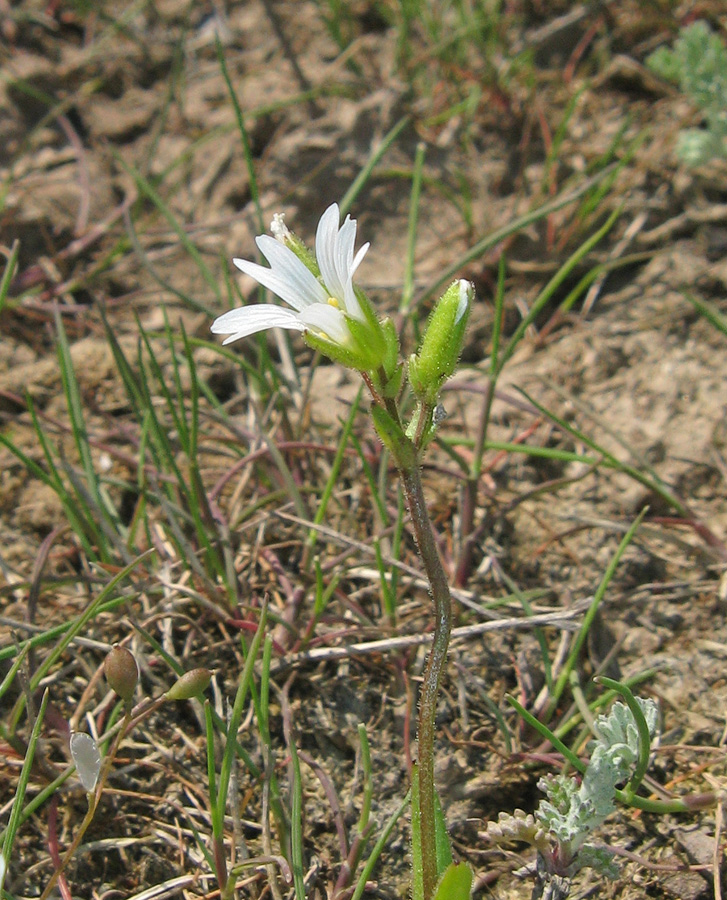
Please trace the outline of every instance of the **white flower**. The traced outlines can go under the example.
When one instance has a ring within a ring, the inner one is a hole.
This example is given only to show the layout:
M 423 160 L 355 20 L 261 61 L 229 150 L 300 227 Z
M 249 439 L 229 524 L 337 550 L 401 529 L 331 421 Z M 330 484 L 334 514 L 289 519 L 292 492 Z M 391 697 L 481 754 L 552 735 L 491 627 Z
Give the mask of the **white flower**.
M 348 216 L 339 228 L 340 217 L 339 206 L 334 203 L 323 214 L 318 225 L 315 243 L 315 255 L 320 274 L 319 280 L 288 245 L 291 237 L 280 216 L 275 217 L 271 229 L 276 236 L 262 235 L 256 238 L 257 246 L 270 264 L 269 268 L 247 260 L 233 259 L 234 264 L 288 304 L 292 310 L 270 304 L 250 305 L 227 312 L 215 320 L 210 328 L 213 333 L 228 335 L 223 344 L 275 327 L 296 330 L 333 344 L 350 347 L 356 343 L 348 326 L 347 316 L 365 324 L 367 320 L 353 286 L 353 277 L 370 245 L 364 244 L 354 256 L 357 223 Z

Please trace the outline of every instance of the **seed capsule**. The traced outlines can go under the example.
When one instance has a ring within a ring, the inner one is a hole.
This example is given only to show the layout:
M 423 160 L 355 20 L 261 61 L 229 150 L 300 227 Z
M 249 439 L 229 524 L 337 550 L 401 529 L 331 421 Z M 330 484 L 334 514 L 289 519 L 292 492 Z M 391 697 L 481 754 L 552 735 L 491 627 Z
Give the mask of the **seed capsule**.
M 190 699 L 196 696 L 206 689 L 210 682 L 212 673 L 207 668 L 196 668 L 183 674 L 165 694 L 165 699 L 174 701 L 178 701 Z
M 137 685 L 139 673 L 138 666 L 132 653 L 128 649 L 116 644 L 108 654 L 104 663 L 104 674 L 109 685 L 126 704 L 131 703 Z

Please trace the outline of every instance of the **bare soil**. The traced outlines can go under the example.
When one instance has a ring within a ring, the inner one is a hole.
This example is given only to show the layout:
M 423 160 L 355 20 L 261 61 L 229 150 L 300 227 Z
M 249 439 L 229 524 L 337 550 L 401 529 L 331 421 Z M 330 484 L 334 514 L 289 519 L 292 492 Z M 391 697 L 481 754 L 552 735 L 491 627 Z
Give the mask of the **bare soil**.
M 726 338 L 694 311 L 685 291 L 727 310 L 727 166 L 684 169 L 673 155 L 678 129 L 699 120 L 686 100 L 643 67 L 647 54 L 697 15 L 726 28 L 723 5 L 613 4 L 507 3 L 503 46 L 530 49 L 528 78 L 500 57 L 477 58 L 454 73 L 432 59 L 419 65 L 416 97 L 397 66 L 396 31 L 375 3 L 351 3 L 351 49 L 342 55 L 321 20 L 326 5 L 303 2 L 157 3 L 81 5 L 31 2 L 0 5 L 4 78 L 0 88 L 0 170 L 3 186 L 0 245 L 20 242 L 18 270 L 0 321 L 0 411 L 4 433 L 42 464 L 26 397 L 69 459 L 75 454 L 55 348 L 56 314 L 63 319 L 100 464 L 122 472 L 136 445 L 125 436 L 126 400 L 102 324 L 102 310 L 123 346 L 133 353 L 139 326 L 163 330 L 165 319 L 202 341 L 223 305 L 131 169 L 154 186 L 223 289 L 232 256 L 252 257 L 258 227 L 239 129 L 214 45 L 217 34 L 246 123 L 265 224 L 277 210 L 308 241 L 322 209 L 341 198 L 386 134 L 401 120 L 402 130 L 353 204 L 361 239 L 373 243 L 359 280 L 382 309 L 395 312 L 405 265 L 411 165 L 419 142 L 427 149 L 416 258 L 416 299 L 475 242 L 567 189 L 608 156 L 630 155 L 595 216 L 581 221 L 574 203 L 498 245 L 457 273 L 476 282 L 478 298 L 461 371 L 446 395 L 447 435 L 474 434 L 482 398 L 500 253 L 507 252 L 506 329 L 509 334 L 548 279 L 613 208 L 622 208 L 617 224 L 585 262 L 616 263 L 568 316 L 552 318 L 556 307 L 587 269 L 579 265 L 508 365 L 493 408 L 491 438 L 585 451 L 584 443 L 534 411 L 519 389 L 635 467 L 652 468 L 690 510 L 685 517 L 626 474 L 491 450 L 477 509 L 478 541 L 466 590 L 474 601 L 501 596 L 509 577 L 523 590 L 541 589 L 535 611 L 579 610 L 595 590 L 625 530 L 646 503 L 650 512 L 610 586 L 579 675 L 583 686 L 616 643 L 609 670 L 627 678 L 652 669 L 640 691 L 661 701 L 664 733 L 653 766 L 654 789 L 696 794 L 721 788 L 724 779 L 727 511 Z M 282 648 L 271 722 L 283 780 L 287 766 L 282 724 L 291 723 L 304 759 L 306 864 L 310 898 L 331 896 L 341 862 L 331 805 L 312 764 L 323 767 L 341 799 L 343 820 L 352 828 L 360 798 L 357 725 L 366 722 L 373 756 L 375 819 L 382 824 L 404 796 L 422 650 L 286 665 L 286 629 L 276 629 Z M 530 857 L 489 848 L 481 834 L 499 810 L 534 809 L 545 751 L 518 725 L 505 700 L 507 692 L 532 705 L 544 681 L 533 632 L 513 629 L 454 641 L 439 723 L 441 796 L 457 850 L 479 873 L 476 897 L 528 898 L 532 885 L 512 873 Z M 187 824 L 204 829 L 204 726 L 182 707 L 149 719 L 120 762 L 102 815 L 69 876 L 75 897 L 132 896 L 163 883 L 163 896 L 212 896 L 216 884 Z M 41 596 L 30 621 L 44 627 L 80 613 L 89 597 L 67 587 L 82 567 L 75 542 L 56 495 L 4 448 L 0 448 L 0 577 L 4 643 L 13 641 L 12 621 L 27 622 L 35 564 L 44 559 Z M 679 819 L 617 813 L 597 837 L 629 853 L 614 884 L 582 872 L 571 890 L 576 897 L 700 899 L 717 896 L 724 843 L 719 809 Z M 87 636 L 102 643 L 80 650 L 49 681 L 58 722 L 77 716 L 90 681 L 100 722 L 104 690 L 93 681 L 106 643 L 128 636 L 130 620 L 145 624 L 189 663 L 214 668 L 217 696 L 233 696 L 240 664 L 238 617 L 186 598 L 177 605 L 140 600 Z M 296 590 L 307 528 L 272 515 L 235 536 L 236 562 L 253 608 L 265 592 L 295 630 L 309 621 Z M 15 896 L 36 896 L 51 873 L 49 844 L 68 845 L 85 808 L 83 795 L 70 789 L 21 828 L 9 883 Z M 389 636 L 371 557 L 362 552 L 325 626 L 347 643 Z M 337 446 L 337 423 L 359 388 L 353 375 L 323 364 L 315 372 L 307 411 L 311 440 Z M 425 473 L 445 563 L 455 568 L 460 479 L 447 455 L 435 450 Z M 339 504 L 325 525 L 364 542 L 373 527 L 369 490 L 353 455 L 344 466 Z M 200 345 L 194 350 L 198 370 L 246 431 L 251 425 L 236 363 Z M 366 896 L 407 897 L 407 831 L 396 829 Z M 421 585 L 402 582 L 398 628 L 411 635 L 429 628 L 428 597 Z M 260 794 L 243 778 L 239 813 L 251 855 L 260 853 Z M 210 430 L 201 447 L 201 471 L 209 490 L 226 471 Z M 7 778 L 0 793 L 6 816 L 20 764 L 9 746 L 0 741 Z M 295 465 L 321 479 L 329 456 L 308 452 Z M 508 755 L 492 706 L 505 715 L 518 744 Z M 251 873 L 239 896 L 266 897 L 265 876 Z M 342 547 L 328 538 L 319 544 L 322 565 L 334 567 Z M 478 89 L 474 112 L 446 113 L 465 91 Z M 147 646 L 144 691 L 163 687 Z M 380 451 L 363 418 L 359 434 L 373 460 Z M 458 607 L 459 626 L 482 620 L 469 606 Z M 554 163 L 548 152 L 566 115 L 567 125 Z M 415 547 L 405 543 L 403 561 L 417 567 Z M 547 629 L 553 655 L 562 635 Z M 62 741 L 49 754 L 62 764 Z

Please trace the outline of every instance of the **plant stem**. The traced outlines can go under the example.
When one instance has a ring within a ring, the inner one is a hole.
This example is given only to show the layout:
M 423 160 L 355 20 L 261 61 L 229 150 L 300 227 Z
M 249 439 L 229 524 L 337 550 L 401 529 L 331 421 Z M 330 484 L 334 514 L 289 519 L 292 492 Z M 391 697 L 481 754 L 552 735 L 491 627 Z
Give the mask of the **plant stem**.
M 88 793 L 88 809 L 74 839 L 64 854 L 59 865 L 53 873 L 40 896 L 40 900 L 46 900 L 50 894 L 72 858 L 94 817 L 101 800 L 105 785 L 122 739 L 128 733 L 132 719 L 132 710 L 127 708 L 113 745 L 103 762 L 96 787 Z
M 435 608 L 435 628 L 433 644 L 425 668 L 420 699 L 418 727 L 418 764 L 421 819 L 421 841 L 424 899 L 429 900 L 433 896 L 437 882 L 437 863 L 435 817 L 434 749 L 435 725 L 440 682 L 446 659 L 452 619 L 450 590 L 435 540 L 424 496 L 419 465 L 399 468 L 419 551 L 430 586 Z
M 430 587 L 435 610 L 435 627 L 432 647 L 425 667 L 419 705 L 418 732 L 418 771 L 422 893 L 424 900 L 431 900 L 437 887 L 438 873 L 436 827 L 436 794 L 434 774 L 434 750 L 437 704 L 441 679 L 446 660 L 452 624 L 451 596 L 448 582 L 436 543 L 424 496 L 419 463 L 424 432 L 417 433 L 417 440 L 413 442 L 404 432 L 396 403 L 393 398 L 383 398 L 383 404 L 388 418 L 377 426 L 380 436 L 393 455 L 398 467 L 418 549 Z M 420 416 L 431 416 L 431 410 L 419 409 Z M 386 385 L 386 373 L 382 371 L 379 377 L 381 383 Z

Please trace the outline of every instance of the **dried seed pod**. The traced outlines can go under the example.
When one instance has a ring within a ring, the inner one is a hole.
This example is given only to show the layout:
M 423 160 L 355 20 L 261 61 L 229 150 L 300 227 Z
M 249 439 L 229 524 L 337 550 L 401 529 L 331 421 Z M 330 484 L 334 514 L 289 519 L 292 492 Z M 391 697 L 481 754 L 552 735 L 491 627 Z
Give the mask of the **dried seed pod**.
M 138 680 L 139 672 L 137 663 L 132 653 L 126 648 L 116 644 L 108 654 L 104 663 L 104 674 L 109 685 L 128 705 L 132 701 Z
M 190 699 L 196 696 L 206 689 L 210 682 L 212 674 L 207 668 L 197 668 L 184 673 L 164 695 L 167 700 L 177 701 Z

